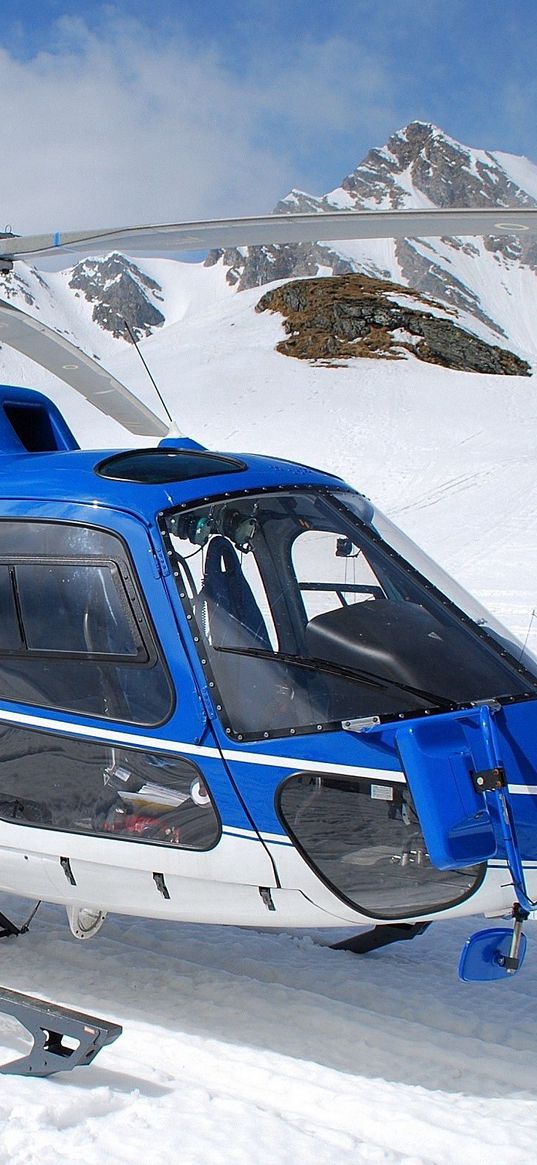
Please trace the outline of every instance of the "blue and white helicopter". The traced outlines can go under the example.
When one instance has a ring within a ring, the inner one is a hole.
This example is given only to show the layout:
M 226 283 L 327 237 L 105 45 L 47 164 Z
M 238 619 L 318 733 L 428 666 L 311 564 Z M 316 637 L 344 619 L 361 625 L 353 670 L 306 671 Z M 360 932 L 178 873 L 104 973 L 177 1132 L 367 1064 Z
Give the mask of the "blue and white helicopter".
M 370 927 L 341 945 L 360 952 L 418 934 L 432 921 L 463 915 L 509 916 L 513 924 L 480 931 L 462 953 L 461 976 L 466 979 L 511 977 L 521 965 L 526 941 L 521 929 L 537 899 L 537 660 L 365 498 L 333 475 L 267 456 L 214 452 L 178 434 L 97 364 L 57 333 L 7 303 L 0 303 L 0 340 L 39 361 L 133 433 L 155 438 L 154 448 L 82 451 L 57 407 L 44 395 L 19 387 L 0 387 L 0 887 L 4 892 L 65 904 L 72 933 L 85 940 L 96 933 L 108 911 L 154 918 L 260 927 Z M 536 232 L 537 209 L 310 213 L 0 240 L 0 267 L 8 271 L 14 260 L 116 248 L 147 253 L 290 241 Z M 4 935 L 22 929 L 3 915 Z

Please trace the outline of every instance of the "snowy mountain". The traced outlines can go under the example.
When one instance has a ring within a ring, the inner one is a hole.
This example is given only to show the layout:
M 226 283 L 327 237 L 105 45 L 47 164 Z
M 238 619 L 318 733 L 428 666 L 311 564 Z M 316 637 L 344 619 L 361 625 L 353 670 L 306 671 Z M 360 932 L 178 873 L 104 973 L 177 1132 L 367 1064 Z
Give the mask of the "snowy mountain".
M 511 349 L 532 363 L 537 357 L 534 321 L 537 302 L 537 242 L 509 236 L 478 239 L 455 238 L 262 246 L 211 252 L 203 264 L 209 290 L 211 266 L 223 269 L 228 286 L 236 292 L 286 279 L 359 273 L 413 288 L 427 300 L 432 298 L 456 310 L 458 323 L 476 333 L 484 341 Z M 277 214 L 307 211 L 322 212 L 362 208 L 372 209 L 468 206 L 537 206 L 537 165 L 515 155 L 488 152 L 463 145 L 428 123 L 414 122 L 392 136 L 384 147 L 371 149 L 363 161 L 333 191 L 319 197 L 294 189 L 274 207 Z M 49 304 L 56 327 L 71 335 L 70 322 L 82 316 L 73 300 L 83 300 L 92 307 L 88 318 L 92 321 L 90 349 L 100 355 L 103 333 L 129 341 L 129 327 L 138 340 L 176 319 L 175 305 L 183 278 L 184 264 L 175 265 L 175 288 L 163 288 L 146 263 L 138 263 L 114 253 L 103 258 L 84 258 L 62 279 L 18 262 L 11 273 L 0 275 L 0 296 L 35 314 L 45 313 Z
M 208 262 L 223 262 L 230 283 L 243 289 L 280 279 L 321 274 L 343 274 L 355 271 L 403 283 L 459 309 L 484 336 L 505 337 L 521 356 L 536 351 L 534 322 L 537 297 L 537 244 L 506 236 L 500 238 L 387 241 L 246 248 L 211 253 Z M 276 213 L 311 211 L 319 213 L 336 210 L 440 207 L 537 206 L 537 166 L 524 158 L 500 152 L 492 153 L 462 145 L 431 124 L 415 121 L 392 136 L 384 147 L 372 149 L 363 161 L 335 189 L 319 197 L 294 189 L 275 206 Z M 520 313 L 520 299 L 526 305 Z

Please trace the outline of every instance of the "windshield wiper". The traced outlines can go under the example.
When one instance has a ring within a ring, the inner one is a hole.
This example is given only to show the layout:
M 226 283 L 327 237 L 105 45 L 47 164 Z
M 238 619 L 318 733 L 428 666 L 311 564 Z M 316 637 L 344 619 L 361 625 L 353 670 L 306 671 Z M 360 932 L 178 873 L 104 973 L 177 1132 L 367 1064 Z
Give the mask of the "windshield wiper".
M 379 675 L 360 668 L 352 668 L 325 660 L 319 657 L 304 658 L 293 654 L 279 651 L 271 652 L 258 648 L 212 647 L 215 651 L 250 657 L 277 661 L 316 671 L 320 670 L 352 681 L 364 683 L 368 686 L 381 689 L 393 686 L 437 707 L 452 710 L 455 706 L 454 702 L 445 697 L 421 688 L 410 685 L 402 681 Z

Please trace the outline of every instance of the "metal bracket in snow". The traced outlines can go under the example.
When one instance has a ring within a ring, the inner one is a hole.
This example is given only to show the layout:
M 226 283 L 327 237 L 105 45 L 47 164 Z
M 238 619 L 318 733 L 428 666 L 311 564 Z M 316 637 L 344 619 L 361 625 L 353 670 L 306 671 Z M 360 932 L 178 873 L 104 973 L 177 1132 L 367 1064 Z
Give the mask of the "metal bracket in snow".
M 0 1013 L 10 1015 L 22 1025 L 33 1038 L 33 1046 L 28 1054 L 0 1067 L 0 1074 L 8 1074 L 44 1077 L 58 1072 L 69 1071 L 76 1067 L 90 1064 L 103 1047 L 114 1042 L 122 1032 L 121 1026 L 99 1018 L 0 987 Z

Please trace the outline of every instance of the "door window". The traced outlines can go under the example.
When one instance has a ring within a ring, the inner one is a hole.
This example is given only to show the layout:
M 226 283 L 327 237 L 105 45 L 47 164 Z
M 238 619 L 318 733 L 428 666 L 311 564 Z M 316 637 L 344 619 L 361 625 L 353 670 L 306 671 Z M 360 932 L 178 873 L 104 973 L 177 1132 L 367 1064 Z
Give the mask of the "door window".
M 206 851 L 215 845 L 220 835 L 220 824 L 214 804 L 200 772 L 192 762 L 180 756 L 111 747 L 103 743 L 71 738 L 5 724 L 0 726 L 0 818 L 6 821 L 75 833 L 91 834 Z
M 364 913 L 383 919 L 411 917 L 455 905 L 473 893 L 482 879 L 486 867 L 479 865 L 458 869 L 441 870 L 432 865 L 407 784 L 371 778 L 303 774 L 289 778 L 280 789 L 279 808 L 282 821 L 309 863 L 328 886 L 346 902 Z
M 64 523 L 0 521 L 0 699 L 147 725 L 160 724 L 171 712 L 173 705 L 172 689 L 139 590 L 123 541 L 107 531 Z

